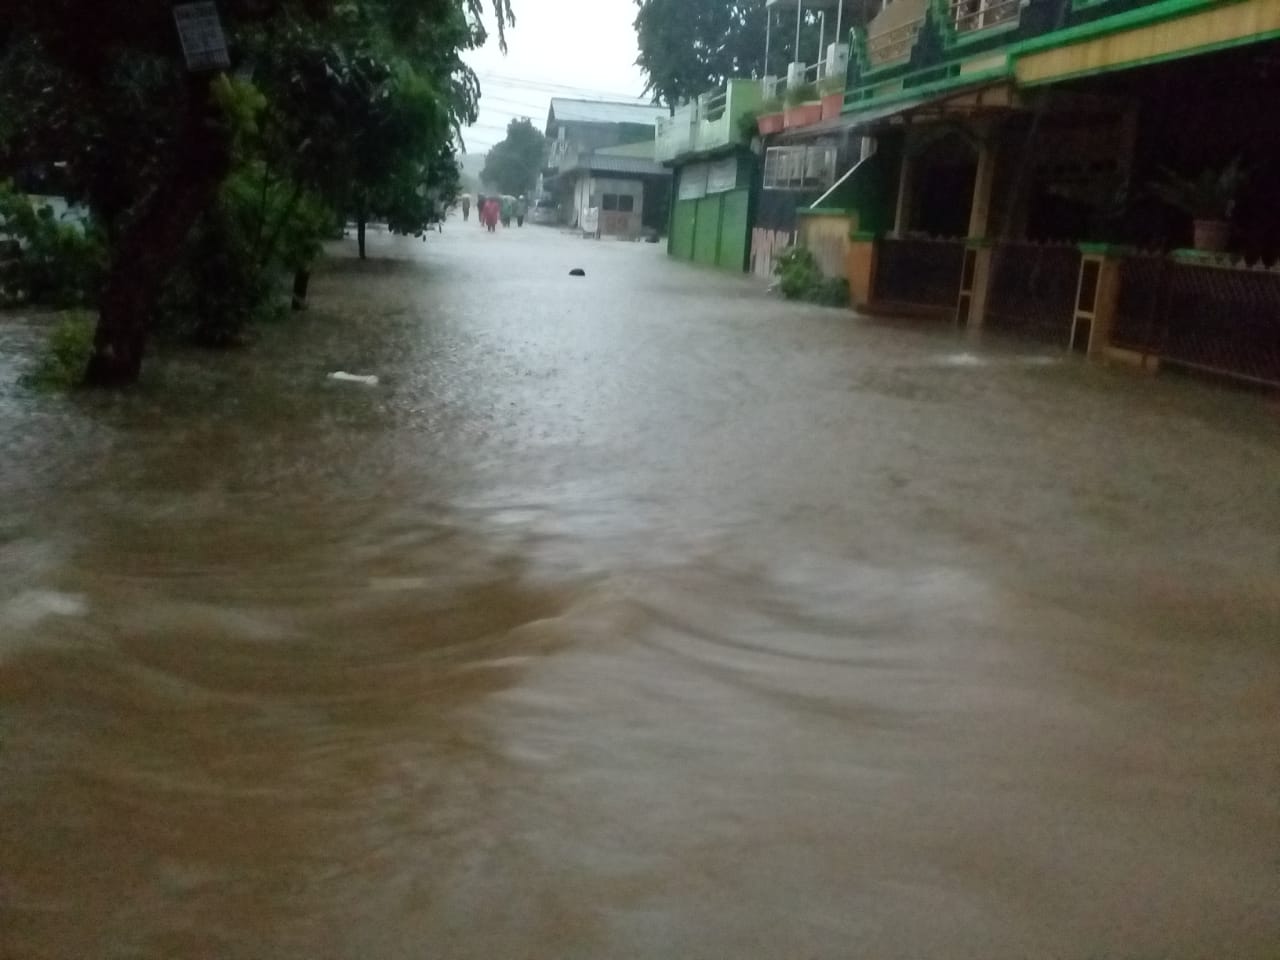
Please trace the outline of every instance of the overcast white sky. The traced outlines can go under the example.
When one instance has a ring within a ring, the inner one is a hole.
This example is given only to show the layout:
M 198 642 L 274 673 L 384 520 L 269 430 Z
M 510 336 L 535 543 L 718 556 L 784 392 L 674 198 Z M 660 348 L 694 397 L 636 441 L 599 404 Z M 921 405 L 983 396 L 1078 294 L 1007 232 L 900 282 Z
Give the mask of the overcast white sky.
M 484 152 L 504 137 L 506 124 L 514 117 L 528 116 L 540 130 L 544 127 L 551 96 L 624 98 L 639 96 L 645 83 L 642 73 L 634 64 L 638 53 L 633 23 L 637 7 L 634 0 L 511 0 L 517 24 L 507 32 L 508 54 L 501 54 L 495 30 L 485 48 L 468 53 L 464 58 L 479 76 L 482 93 L 479 121 L 464 133 L 468 153 Z

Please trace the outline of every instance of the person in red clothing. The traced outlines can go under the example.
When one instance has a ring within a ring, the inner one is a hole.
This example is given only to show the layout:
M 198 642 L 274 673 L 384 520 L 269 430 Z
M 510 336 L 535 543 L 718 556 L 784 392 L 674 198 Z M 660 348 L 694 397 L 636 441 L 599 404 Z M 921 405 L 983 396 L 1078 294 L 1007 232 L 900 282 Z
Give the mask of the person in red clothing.
M 493 197 L 487 197 L 483 207 L 481 216 L 486 229 L 491 233 L 496 232 L 496 227 L 500 213 L 500 208 L 497 198 Z

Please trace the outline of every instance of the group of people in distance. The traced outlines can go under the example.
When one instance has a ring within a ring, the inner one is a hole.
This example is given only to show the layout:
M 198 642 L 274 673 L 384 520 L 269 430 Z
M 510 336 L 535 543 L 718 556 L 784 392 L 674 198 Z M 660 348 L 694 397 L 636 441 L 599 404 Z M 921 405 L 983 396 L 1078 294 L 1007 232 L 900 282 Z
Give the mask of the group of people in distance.
M 496 231 L 496 227 L 499 222 L 505 227 L 510 227 L 512 218 L 516 219 L 517 226 L 522 227 L 528 210 L 526 198 L 522 195 L 518 197 L 504 196 L 489 196 L 478 194 L 476 200 L 478 219 L 482 227 L 491 233 Z M 471 201 L 470 195 L 464 195 L 461 202 L 463 211 L 464 221 L 469 220 Z

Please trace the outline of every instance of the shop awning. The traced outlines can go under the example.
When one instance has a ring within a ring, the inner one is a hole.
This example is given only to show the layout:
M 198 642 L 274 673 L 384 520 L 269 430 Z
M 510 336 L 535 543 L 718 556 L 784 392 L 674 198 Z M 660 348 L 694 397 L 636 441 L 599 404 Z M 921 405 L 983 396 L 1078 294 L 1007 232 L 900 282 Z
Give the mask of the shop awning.
M 780 141 L 808 140 L 817 137 L 887 125 L 894 122 L 907 123 L 947 117 L 970 116 L 1021 109 L 1020 97 L 1007 78 L 994 81 L 988 79 L 968 85 L 952 88 L 942 92 L 914 97 L 908 97 L 861 111 L 850 111 L 828 120 L 783 132 L 775 137 Z

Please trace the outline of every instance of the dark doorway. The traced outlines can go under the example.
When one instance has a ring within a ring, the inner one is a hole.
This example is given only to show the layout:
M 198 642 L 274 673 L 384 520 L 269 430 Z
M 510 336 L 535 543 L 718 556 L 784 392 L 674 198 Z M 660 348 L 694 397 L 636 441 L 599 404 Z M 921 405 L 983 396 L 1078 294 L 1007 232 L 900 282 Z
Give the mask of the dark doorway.
M 967 236 L 977 167 L 976 147 L 960 133 L 952 131 L 931 142 L 916 155 L 912 173 L 915 181 L 914 200 L 908 223 L 909 231 L 940 237 L 962 237 Z

